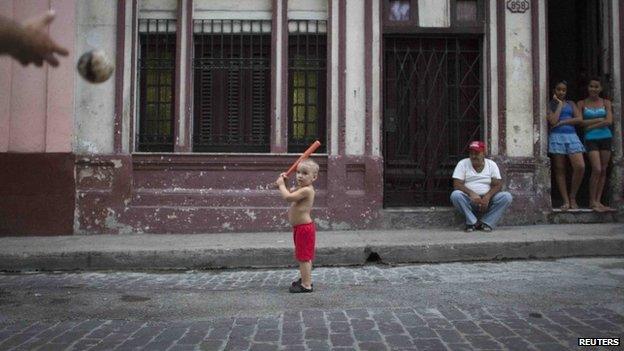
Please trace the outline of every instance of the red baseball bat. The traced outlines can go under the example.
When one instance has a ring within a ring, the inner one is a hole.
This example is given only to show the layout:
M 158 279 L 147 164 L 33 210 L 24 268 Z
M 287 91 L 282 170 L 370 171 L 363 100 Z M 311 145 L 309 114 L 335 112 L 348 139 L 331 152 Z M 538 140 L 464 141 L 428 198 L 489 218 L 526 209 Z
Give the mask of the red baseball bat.
M 307 158 L 319 147 L 320 147 L 321 143 L 317 140 L 307 148 L 303 154 L 295 161 L 287 171 L 286 174 L 287 177 L 295 171 L 298 164 L 303 160 Z

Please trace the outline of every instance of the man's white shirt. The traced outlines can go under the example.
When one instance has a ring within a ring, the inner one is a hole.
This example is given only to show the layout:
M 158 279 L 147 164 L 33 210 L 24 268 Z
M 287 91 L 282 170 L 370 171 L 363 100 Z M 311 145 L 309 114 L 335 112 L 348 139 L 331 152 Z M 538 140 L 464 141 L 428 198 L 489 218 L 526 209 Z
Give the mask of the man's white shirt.
M 481 172 L 477 172 L 474 168 L 470 159 L 466 158 L 458 162 L 453 173 L 452 178 L 463 180 L 466 187 L 479 195 L 485 195 L 491 188 L 491 182 L 492 178 L 501 179 L 500 171 L 496 163 L 489 159 L 484 159 L 484 167 Z

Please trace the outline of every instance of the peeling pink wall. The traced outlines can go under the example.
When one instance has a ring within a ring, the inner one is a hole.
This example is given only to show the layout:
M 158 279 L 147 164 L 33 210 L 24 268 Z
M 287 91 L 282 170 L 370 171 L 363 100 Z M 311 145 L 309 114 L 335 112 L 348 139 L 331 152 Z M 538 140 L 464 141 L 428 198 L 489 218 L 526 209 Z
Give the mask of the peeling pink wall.
M 56 18 L 48 28 L 48 32 L 55 41 L 70 51 L 69 57 L 60 57 L 60 66 L 54 68 L 46 64 L 42 68 L 31 65 L 24 67 L 14 60 L 5 56 L 0 58 L 0 98 L 0 152 L 17 152 L 28 153 L 51 152 L 72 152 L 72 144 L 75 67 L 74 43 L 75 39 L 75 0 L 0 0 L 0 13 L 19 22 L 40 14 L 49 9 L 56 10 Z

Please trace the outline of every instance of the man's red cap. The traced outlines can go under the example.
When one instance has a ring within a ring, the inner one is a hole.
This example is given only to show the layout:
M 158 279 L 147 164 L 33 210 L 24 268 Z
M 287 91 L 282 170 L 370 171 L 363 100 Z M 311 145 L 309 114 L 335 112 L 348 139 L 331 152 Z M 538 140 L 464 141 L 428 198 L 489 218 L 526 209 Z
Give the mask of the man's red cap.
M 469 151 L 484 152 L 486 151 L 486 147 L 484 142 L 482 141 L 473 141 L 469 143 L 468 149 Z

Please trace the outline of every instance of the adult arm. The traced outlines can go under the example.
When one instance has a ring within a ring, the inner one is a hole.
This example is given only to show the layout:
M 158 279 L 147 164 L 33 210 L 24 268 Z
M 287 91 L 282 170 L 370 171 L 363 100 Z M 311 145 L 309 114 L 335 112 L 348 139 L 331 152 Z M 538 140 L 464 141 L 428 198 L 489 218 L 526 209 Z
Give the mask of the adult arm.
M 570 101 L 567 102 L 572 106 L 573 110 L 573 113 L 574 117 L 569 119 L 557 122 L 555 126 L 566 125 L 566 124 L 571 125 L 581 124 L 583 122 L 583 118 L 580 112 L 580 110 L 574 102 Z
M 482 200 L 483 206 L 484 206 L 482 210 L 484 210 L 488 208 L 490 200 L 494 195 L 502 190 L 503 184 L 502 179 L 492 178 L 491 181 L 491 187 L 489 191 L 483 196 Z
M 497 193 L 502 190 L 503 183 L 499 168 L 495 162 L 485 160 L 489 163 L 490 177 L 490 190 L 483 196 L 480 209 L 482 211 L 486 211 L 489 206 L 489 203 L 492 197 Z
M 579 125 L 585 129 L 588 127 L 601 122 L 605 120 L 604 118 L 596 118 L 592 119 L 582 119 Z M 581 100 L 577 102 L 579 111 L 583 111 L 584 107 L 584 100 Z
M 48 11 L 40 16 L 27 21 L 22 25 L 4 16 L 0 16 L 0 54 L 7 54 L 19 61 L 23 66 L 32 63 L 40 67 L 45 61 L 54 66 L 58 66 L 59 62 L 55 55 L 56 54 L 64 56 L 68 55 L 68 50 L 60 46 L 46 34 L 44 30 L 53 20 L 55 15 L 53 11 Z
M 464 180 L 453 178 L 453 186 L 455 190 L 459 190 L 467 194 L 470 198 L 472 202 L 478 203 L 481 201 L 481 197 L 477 193 L 466 187 L 465 182 Z
M 600 121 L 596 123 L 589 125 L 585 128 L 585 130 L 589 130 L 597 128 L 599 128 L 612 125 L 613 121 L 613 119 L 612 106 L 610 101 L 605 99 L 604 102 L 605 107 L 607 114 L 605 118 L 603 119 L 599 119 Z
M 559 100 L 556 96 L 553 96 L 553 100 L 557 102 L 557 108 L 553 112 L 549 105 L 548 107 L 547 114 L 547 120 L 549 124 L 551 127 L 555 127 L 559 121 L 560 114 L 562 109 L 564 105 L 563 101 Z

